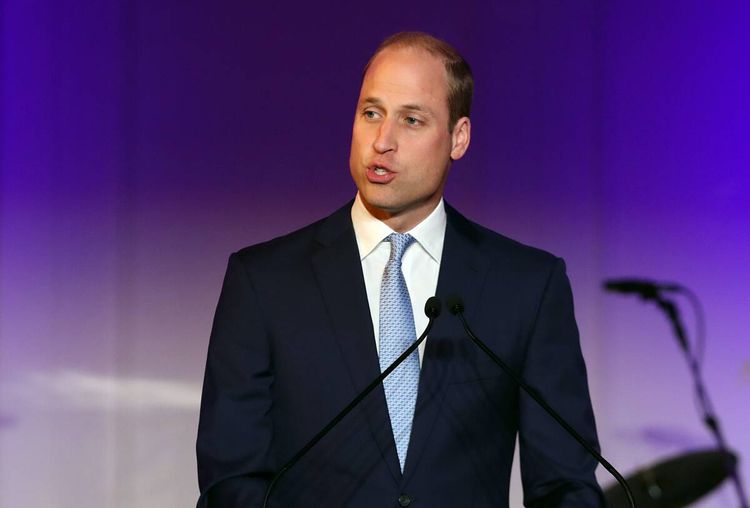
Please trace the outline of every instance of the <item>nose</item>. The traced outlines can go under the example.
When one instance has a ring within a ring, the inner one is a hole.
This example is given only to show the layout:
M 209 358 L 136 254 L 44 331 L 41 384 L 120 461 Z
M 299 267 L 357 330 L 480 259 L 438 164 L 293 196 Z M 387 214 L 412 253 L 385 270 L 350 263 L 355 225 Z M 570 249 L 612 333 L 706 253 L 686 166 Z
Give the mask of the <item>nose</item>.
M 377 134 L 373 142 L 373 147 L 376 152 L 381 153 L 385 153 L 391 151 L 395 151 L 397 147 L 395 132 L 395 129 L 390 120 L 384 119 L 378 126 Z

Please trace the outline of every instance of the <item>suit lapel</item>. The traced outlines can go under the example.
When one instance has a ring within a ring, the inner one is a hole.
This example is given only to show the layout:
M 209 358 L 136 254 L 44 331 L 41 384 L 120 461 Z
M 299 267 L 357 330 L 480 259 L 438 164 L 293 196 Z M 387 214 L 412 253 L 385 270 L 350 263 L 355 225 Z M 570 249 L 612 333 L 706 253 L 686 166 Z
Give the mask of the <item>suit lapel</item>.
M 486 273 L 489 268 L 489 261 L 480 250 L 480 236 L 475 227 L 454 209 L 446 204 L 447 225 L 436 294 L 443 303 L 443 313 L 436 321 L 428 339 L 423 360 L 418 396 L 403 481 L 407 481 L 416 469 L 420 458 L 428 441 L 431 430 L 442 405 L 443 397 L 449 384 L 451 369 L 450 341 L 464 340 L 464 332 L 458 319 L 450 314 L 445 307 L 447 299 L 452 296 L 460 296 L 467 305 L 467 315 L 471 315 L 472 303 L 479 300 Z
M 312 257 L 313 270 L 345 364 L 353 383 L 355 393 L 361 392 L 380 372 L 372 324 L 358 249 L 350 216 L 351 205 L 347 205 L 322 222 L 316 237 L 318 245 Z M 395 481 L 400 481 L 401 475 L 383 389 L 381 384 L 363 400 L 360 407 L 364 414 L 383 457 Z

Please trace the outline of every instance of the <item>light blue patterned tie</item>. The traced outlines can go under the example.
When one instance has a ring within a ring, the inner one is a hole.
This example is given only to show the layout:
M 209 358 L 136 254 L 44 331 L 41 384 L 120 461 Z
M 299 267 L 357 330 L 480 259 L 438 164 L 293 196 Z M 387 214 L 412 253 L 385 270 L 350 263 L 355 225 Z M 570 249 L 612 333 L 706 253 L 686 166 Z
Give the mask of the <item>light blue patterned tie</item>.
M 381 285 L 379 319 L 379 359 L 381 371 L 385 370 L 394 361 L 416 340 L 416 335 L 412 307 L 408 291 L 401 268 L 402 257 L 405 251 L 416 240 L 409 234 L 391 233 L 385 240 L 391 242 L 391 251 L 390 258 L 385 268 Z M 401 469 L 403 471 L 410 437 L 419 381 L 419 361 L 416 349 L 408 358 L 383 381 L 387 404 Z

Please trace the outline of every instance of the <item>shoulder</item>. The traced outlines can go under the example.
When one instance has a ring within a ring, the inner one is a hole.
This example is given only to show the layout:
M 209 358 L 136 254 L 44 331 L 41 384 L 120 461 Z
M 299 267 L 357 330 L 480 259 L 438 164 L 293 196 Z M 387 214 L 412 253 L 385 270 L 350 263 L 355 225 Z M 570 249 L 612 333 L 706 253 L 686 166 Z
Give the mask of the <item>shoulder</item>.
M 519 272 L 548 272 L 558 265 L 564 265 L 562 259 L 542 249 L 527 245 L 490 229 L 466 218 L 454 208 L 446 204 L 449 229 L 458 237 L 469 243 L 485 258 L 492 264 L 499 264 L 509 269 Z
M 351 201 L 331 214 L 301 228 L 267 241 L 244 247 L 231 255 L 244 265 L 263 266 L 266 270 L 308 260 L 311 254 L 317 250 L 321 242 L 325 243 L 328 238 L 349 234 L 354 235 L 350 217 Z

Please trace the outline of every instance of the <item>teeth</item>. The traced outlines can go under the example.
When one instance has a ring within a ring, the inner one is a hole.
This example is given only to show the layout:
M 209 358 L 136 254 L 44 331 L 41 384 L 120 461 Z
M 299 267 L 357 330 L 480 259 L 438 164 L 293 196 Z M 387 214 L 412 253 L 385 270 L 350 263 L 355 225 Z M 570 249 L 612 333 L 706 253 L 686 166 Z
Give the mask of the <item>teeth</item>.
M 387 174 L 388 172 L 387 170 L 380 167 L 375 167 L 374 171 L 377 175 L 381 176 Z

